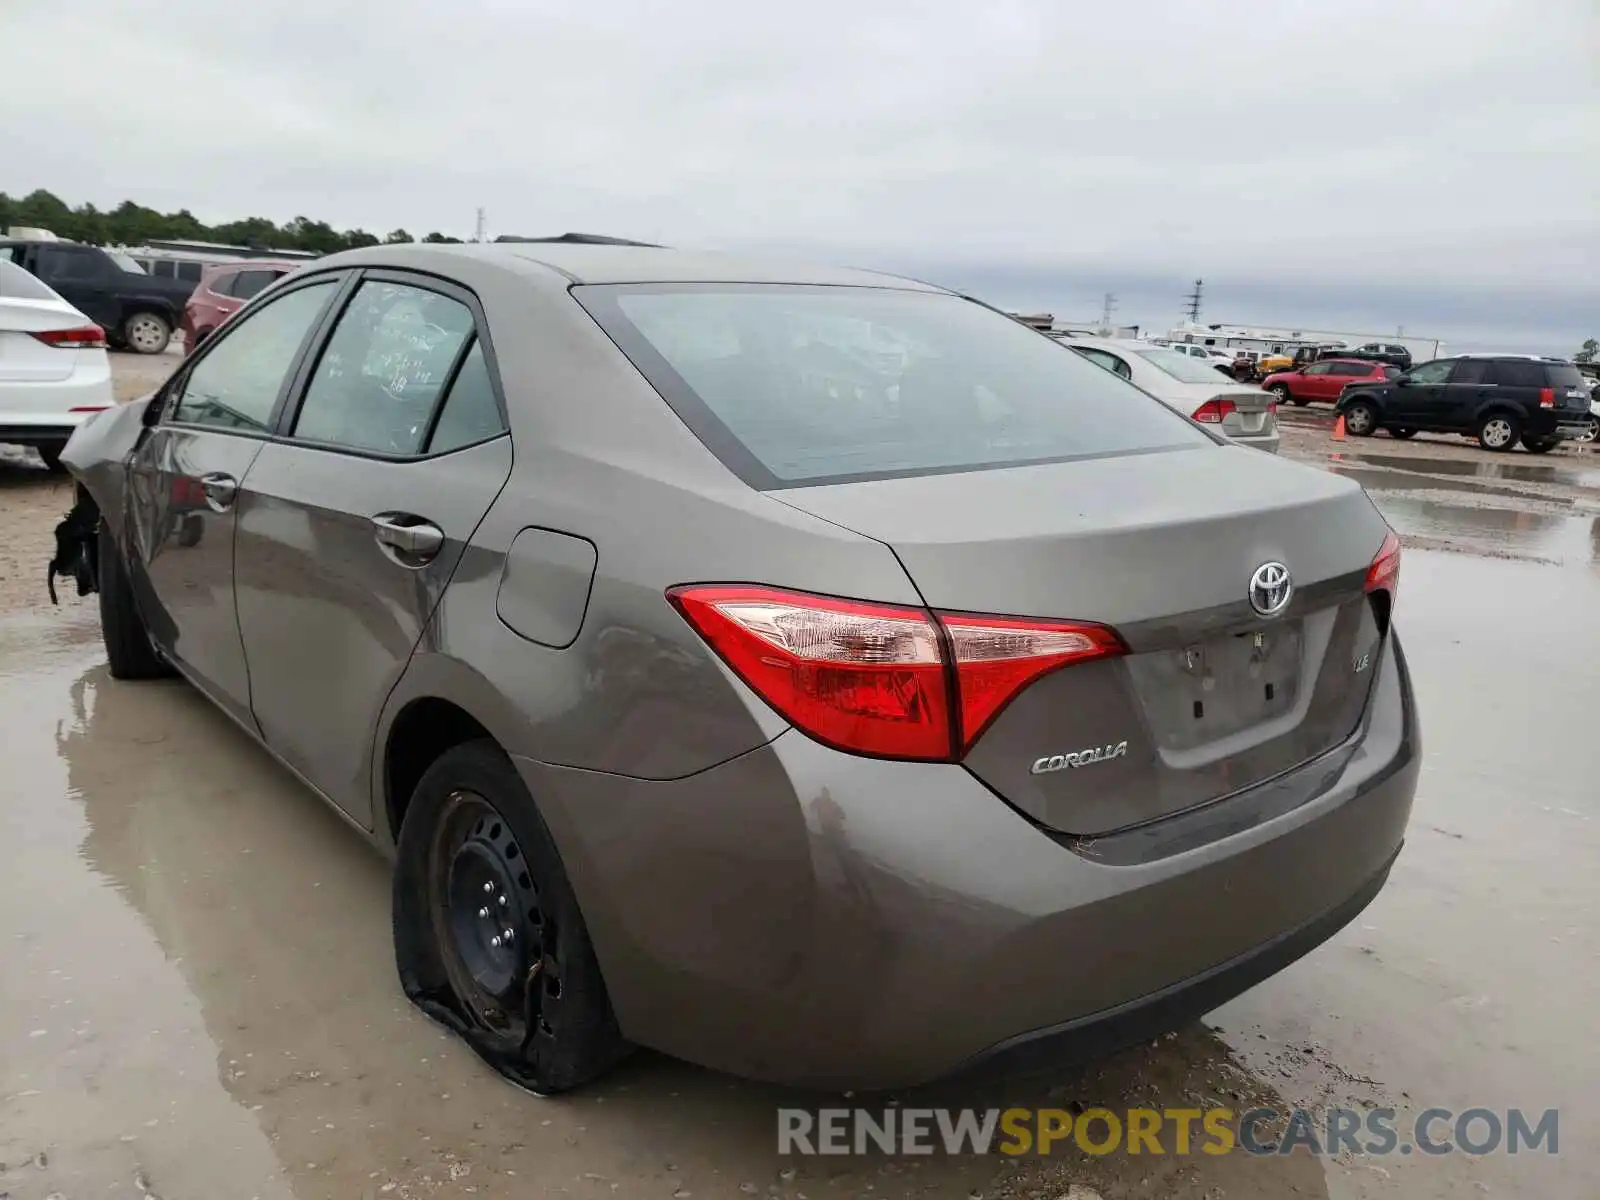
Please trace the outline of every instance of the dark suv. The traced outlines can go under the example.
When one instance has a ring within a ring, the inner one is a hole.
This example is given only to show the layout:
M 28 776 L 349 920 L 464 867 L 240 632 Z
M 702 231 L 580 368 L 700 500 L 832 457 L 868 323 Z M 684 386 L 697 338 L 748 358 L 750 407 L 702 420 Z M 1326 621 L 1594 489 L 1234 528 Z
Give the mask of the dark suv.
M 1579 439 L 1590 427 L 1589 390 L 1577 368 L 1567 363 L 1512 356 L 1443 358 L 1422 364 L 1389 382 L 1350 386 L 1335 406 L 1351 434 L 1368 437 L 1382 427 L 1401 439 L 1422 431 L 1455 433 L 1475 437 L 1486 450 L 1509 451 L 1519 440 L 1528 452 L 1545 454 L 1565 438 Z
M 1400 344 L 1374 342 L 1364 344 L 1352 350 L 1340 350 L 1337 355 L 1342 358 L 1350 358 L 1387 363 L 1397 366 L 1404 370 L 1410 370 L 1413 365 L 1413 357 L 1408 348 Z
M 165 350 L 194 284 L 185 280 L 153 276 L 125 253 L 63 240 L 31 240 L 0 238 L 0 255 L 29 271 L 106 331 L 106 339 L 114 348 L 131 350 L 143 354 L 158 354 Z

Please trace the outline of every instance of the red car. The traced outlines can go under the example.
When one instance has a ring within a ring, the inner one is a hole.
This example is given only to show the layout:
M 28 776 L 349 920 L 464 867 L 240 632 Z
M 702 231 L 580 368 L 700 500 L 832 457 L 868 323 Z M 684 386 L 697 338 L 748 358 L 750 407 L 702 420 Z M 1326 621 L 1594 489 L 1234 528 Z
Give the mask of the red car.
M 1263 382 L 1263 388 L 1278 395 L 1281 400 L 1304 406 L 1314 400 L 1336 403 L 1345 387 L 1355 383 L 1384 382 L 1401 374 L 1400 368 L 1387 363 L 1343 358 L 1325 358 L 1296 369 L 1274 373 Z
M 207 266 L 185 306 L 181 324 L 186 355 L 192 353 L 204 339 L 254 296 L 304 263 L 262 259 Z

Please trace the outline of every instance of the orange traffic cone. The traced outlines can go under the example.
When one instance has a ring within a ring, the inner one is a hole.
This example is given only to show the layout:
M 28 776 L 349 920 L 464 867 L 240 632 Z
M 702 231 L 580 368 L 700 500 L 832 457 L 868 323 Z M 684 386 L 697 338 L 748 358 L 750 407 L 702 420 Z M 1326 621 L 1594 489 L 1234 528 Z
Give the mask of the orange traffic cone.
M 1341 413 L 1337 418 L 1335 422 L 1332 436 L 1335 441 L 1342 441 L 1346 439 L 1346 434 L 1345 417 Z

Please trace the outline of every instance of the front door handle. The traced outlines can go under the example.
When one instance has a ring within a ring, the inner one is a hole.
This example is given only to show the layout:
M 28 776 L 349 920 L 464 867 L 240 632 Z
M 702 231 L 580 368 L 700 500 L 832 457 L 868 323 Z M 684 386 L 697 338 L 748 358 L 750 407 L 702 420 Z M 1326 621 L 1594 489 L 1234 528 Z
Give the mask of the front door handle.
M 381 545 L 398 552 L 410 559 L 425 562 L 435 556 L 444 544 L 445 536 L 440 528 L 424 519 L 406 514 L 385 513 L 371 518 L 375 538 Z
M 238 481 L 227 473 L 216 472 L 202 476 L 199 482 L 208 507 L 219 513 L 228 511 L 233 505 L 238 489 Z

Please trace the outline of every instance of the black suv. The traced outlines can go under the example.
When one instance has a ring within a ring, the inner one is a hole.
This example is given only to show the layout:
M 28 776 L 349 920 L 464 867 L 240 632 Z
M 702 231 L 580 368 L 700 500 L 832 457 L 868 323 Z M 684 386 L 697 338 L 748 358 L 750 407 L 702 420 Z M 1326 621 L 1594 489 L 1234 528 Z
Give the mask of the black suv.
M 0 239 L 0 255 L 28 270 L 105 330 L 112 346 L 152 355 L 163 351 L 178 325 L 186 301 L 195 286 L 191 281 L 149 275 L 127 255 L 69 241 Z
M 1407 438 L 1419 431 L 1456 433 L 1476 437 L 1482 447 L 1494 451 L 1508 451 L 1520 440 L 1526 451 L 1545 454 L 1565 438 L 1580 439 L 1590 426 L 1589 388 L 1576 367 L 1568 363 L 1528 358 L 1471 356 L 1427 361 L 1389 382 L 1351 385 L 1342 395 L 1334 411 L 1343 416 L 1349 434 L 1368 437 L 1382 427 L 1396 437 Z
M 1337 357 L 1358 359 L 1388 363 L 1399 367 L 1404 371 L 1410 370 L 1413 365 L 1413 356 L 1405 345 L 1376 342 L 1364 344 L 1351 350 L 1339 350 Z

